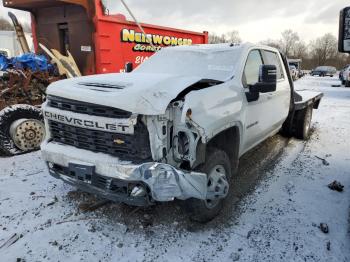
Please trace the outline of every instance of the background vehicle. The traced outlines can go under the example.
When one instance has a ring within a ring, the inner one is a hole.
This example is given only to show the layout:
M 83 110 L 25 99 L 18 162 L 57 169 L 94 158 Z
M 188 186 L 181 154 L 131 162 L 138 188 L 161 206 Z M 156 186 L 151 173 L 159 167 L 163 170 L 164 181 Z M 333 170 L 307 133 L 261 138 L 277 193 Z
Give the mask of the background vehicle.
M 128 73 L 94 76 L 65 80 L 54 83 L 48 87 L 48 99 L 43 108 L 48 137 L 41 147 L 43 158 L 47 163 L 51 174 L 85 191 L 97 194 L 109 199 L 133 205 L 144 206 L 176 199 L 185 200 L 193 220 L 204 222 L 210 220 L 220 212 L 230 184 L 235 177 L 240 156 L 266 139 L 282 130 L 284 134 L 304 139 L 309 137 L 313 109 L 318 107 L 323 94 L 307 91 L 295 92 L 287 61 L 275 48 L 250 44 L 237 45 L 222 44 L 173 47 L 163 49 L 132 72 Z
M 340 76 L 339 77 L 342 82 L 342 84 L 346 86 L 346 87 L 350 87 L 350 66 L 345 67 L 340 73 Z
M 300 78 L 304 76 L 305 75 L 302 69 L 302 59 L 292 59 L 288 58 L 289 67 L 290 66 L 295 66 L 295 67 L 297 71 L 297 77 Z
M 348 74 L 349 74 L 349 69 L 350 65 L 346 65 L 345 67 L 340 70 L 339 74 L 339 78 L 342 83 L 342 85 L 345 85 L 346 78 L 345 75 Z M 346 70 L 347 72 L 345 72 Z
M 298 71 L 295 65 L 289 65 L 290 75 L 291 73 L 292 78 L 294 81 L 298 79 L 299 77 L 298 78 L 299 74 Z
M 0 55 L 7 57 L 10 57 L 11 55 L 11 51 L 8 49 L 4 48 L 0 48 Z
M 127 63 L 129 69 L 137 67 L 156 51 L 165 46 L 199 44 L 208 43 L 208 32 L 201 33 L 147 24 L 141 24 L 142 28 L 146 31 L 146 35 L 141 31 L 137 23 L 126 20 L 124 15 L 111 13 L 111 9 L 108 5 L 111 1 L 89 0 L 59 0 L 55 1 L 49 0 L 14 0 L 10 1 L 4 0 L 3 6 L 28 11 L 32 14 L 32 27 L 34 47 L 37 54 L 45 53 L 39 45 L 43 44 L 50 51 L 58 55 L 58 60 L 64 60 L 65 64 L 74 61 L 82 75 L 86 75 L 117 72 L 124 71 Z M 36 93 L 37 78 L 27 77 L 27 74 L 31 76 L 43 73 L 31 70 L 24 73 L 20 70 L 8 73 L 6 78 L 0 80 L 0 101 L 11 101 L 10 104 L 0 103 L 0 151 L 7 155 L 11 155 L 39 148 L 41 137 L 33 136 L 34 130 L 30 129 L 28 135 L 18 131 L 22 122 L 32 119 L 37 125 L 38 109 L 33 105 L 40 105 L 43 101 L 45 96 L 33 98 L 31 93 Z M 26 106 L 19 111 L 19 106 L 13 106 L 19 102 L 18 92 L 26 99 L 25 103 L 33 106 Z M 26 150 L 16 141 L 16 137 L 23 137 L 21 142 L 31 146 Z M 40 90 L 46 88 L 46 82 L 40 81 Z M 12 16 L 17 31 L 20 26 L 17 20 Z M 28 110 L 24 117 L 20 112 Z M 11 99 L 4 97 L 3 90 Z M 50 82 L 56 81 L 50 77 Z M 24 88 L 25 94 L 21 94 Z M 11 108 L 5 108 L 8 104 Z
M 312 70 L 310 74 L 313 76 L 317 76 L 315 75 L 322 77 L 329 76 L 333 77 L 336 73 L 337 71 L 335 67 L 327 66 L 320 66 Z

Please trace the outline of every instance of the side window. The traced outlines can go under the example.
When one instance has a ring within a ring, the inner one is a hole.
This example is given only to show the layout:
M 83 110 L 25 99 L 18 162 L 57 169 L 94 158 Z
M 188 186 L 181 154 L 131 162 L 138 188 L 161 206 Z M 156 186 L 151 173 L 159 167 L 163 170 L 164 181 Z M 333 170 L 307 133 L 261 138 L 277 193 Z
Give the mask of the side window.
M 277 80 L 285 78 L 284 77 L 284 76 L 280 59 L 277 53 L 275 52 L 264 50 L 264 57 L 266 61 L 265 62 L 266 65 L 275 65 L 277 69 Z
M 259 74 L 260 66 L 263 65 L 263 61 L 259 50 L 254 50 L 249 53 L 244 70 L 243 77 L 243 83 L 246 88 L 248 85 L 252 85 L 258 82 L 259 80 Z

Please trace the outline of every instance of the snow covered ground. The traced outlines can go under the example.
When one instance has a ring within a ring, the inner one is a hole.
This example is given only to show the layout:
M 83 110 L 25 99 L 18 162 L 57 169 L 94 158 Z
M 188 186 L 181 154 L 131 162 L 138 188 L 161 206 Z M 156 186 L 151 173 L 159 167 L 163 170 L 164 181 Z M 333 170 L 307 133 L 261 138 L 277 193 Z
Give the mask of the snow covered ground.
M 117 204 L 109 204 L 95 211 L 83 212 L 85 206 L 98 201 L 95 197 L 75 190 L 74 188 L 50 177 L 38 152 L 16 157 L 0 159 L 0 261 L 350 261 L 350 89 L 331 86 L 339 82 L 334 78 L 305 77 L 296 83 L 298 89 L 318 90 L 326 93 L 319 110 L 314 111 L 313 134 L 309 142 L 294 139 L 288 140 L 278 135 L 244 157 L 240 168 L 241 172 L 226 204 L 225 209 L 217 219 L 205 225 L 191 223 L 180 208 L 181 202 L 163 204 L 143 210 Z M 340 181 L 345 187 L 341 193 L 329 189 L 327 185 L 335 180 Z M 320 223 L 327 223 L 330 233 L 323 233 L 319 227 Z M 11 237 L 18 240 L 10 246 L 8 241 Z

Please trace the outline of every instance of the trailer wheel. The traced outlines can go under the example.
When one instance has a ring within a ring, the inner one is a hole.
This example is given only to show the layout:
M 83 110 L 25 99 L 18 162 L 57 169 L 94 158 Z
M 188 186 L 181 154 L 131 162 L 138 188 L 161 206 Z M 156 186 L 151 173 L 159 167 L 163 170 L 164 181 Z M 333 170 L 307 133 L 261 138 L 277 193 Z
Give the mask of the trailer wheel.
M 209 221 L 216 217 L 223 208 L 224 199 L 227 196 L 229 188 L 229 183 L 231 176 L 231 172 L 230 161 L 228 155 L 224 151 L 214 148 L 208 148 L 207 154 L 205 163 L 198 167 L 196 171 L 202 172 L 207 174 L 208 178 L 208 192 L 215 194 L 216 193 L 220 193 L 225 195 L 223 199 L 217 196 L 215 198 L 204 200 L 194 199 L 190 199 L 185 202 L 186 209 L 190 215 L 191 219 L 198 222 L 204 223 Z
M 33 106 L 29 105 L 20 104 L 5 108 L 0 113 L 0 149 L 2 154 L 8 156 L 24 153 L 38 149 L 45 136 L 45 127 L 42 118 L 41 110 Z
M 313 108 L 314 107 L 310 106 L 306 108 L 297 112 L 296 113 L 295 132 L 295 137 L 299 139 L 307 140 L 308 139 L 310 135 L 310 130 L 311 126 L 312 114 Z

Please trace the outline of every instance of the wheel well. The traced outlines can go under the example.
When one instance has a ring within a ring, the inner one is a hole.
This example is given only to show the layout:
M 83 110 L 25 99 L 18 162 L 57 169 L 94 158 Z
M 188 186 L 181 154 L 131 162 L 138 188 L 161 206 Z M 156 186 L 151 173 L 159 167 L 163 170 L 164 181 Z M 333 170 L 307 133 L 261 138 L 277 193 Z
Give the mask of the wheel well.
M 318 109 L 319 108 L 320 100 L 320 99 L 316 101 L 313 103 L 313 109 Z
M 237 127 L 232 127 L 218 134 L 210 140 L 208 144 L 207 143 L 207 148 L 214 147 L 223 150 L 228 156 L 230 160 L 231 168 L 234 174 L 238 167 L 240 139 L 239 128 Z

